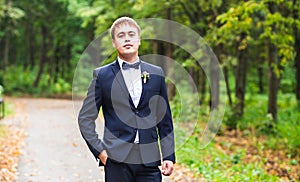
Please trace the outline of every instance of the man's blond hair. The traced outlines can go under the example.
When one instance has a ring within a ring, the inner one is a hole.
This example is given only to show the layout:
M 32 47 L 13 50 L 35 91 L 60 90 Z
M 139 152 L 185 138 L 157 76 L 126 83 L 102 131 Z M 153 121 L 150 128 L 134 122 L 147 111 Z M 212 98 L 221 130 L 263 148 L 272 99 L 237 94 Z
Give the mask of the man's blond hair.
M 133 27 L 137 28 L 138 34 L 140 37 L 140 28 L 138 24 L 137 25 L 136 21 L 129 17 L 122 17 L 118 18 L 117 20 L 115 20 L 110 29 L 111 38 L 114 39 L 115 39 L 115 29 L 120 27 L 120 25 L 127 24 L 131 26 L 135 26 Z

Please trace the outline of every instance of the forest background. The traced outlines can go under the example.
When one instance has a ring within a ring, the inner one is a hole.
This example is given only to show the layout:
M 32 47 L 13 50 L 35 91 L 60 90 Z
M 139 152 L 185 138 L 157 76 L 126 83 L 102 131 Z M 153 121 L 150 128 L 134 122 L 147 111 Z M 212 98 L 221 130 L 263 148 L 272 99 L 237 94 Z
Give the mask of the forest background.
M 196 121 L 183 120 L 179 125 L 190 130 L 191 123 L 197 123 L 190 138 L 177 153 L 178 163 L 190 168 L 196 177 L 212 180 L 278 180 L 279 178 L 291 180 L 300 180 L 299 168 L 300 128 L 300 0 L 209 0 L 163 0 L 159 1 L 141 0 L 120 1 L 116 0 L 36 0 L 26 1 L 0 0 L 0 84 L 4 87 L 5 95 L 18 96 L 51 97 L 71 97 L 74 73 L 79 60 L 86 47 L 103 32 L 108 30 L 115 19 L 121 16 L 129 16 L 136 19 L 151 18 L 168 19 L 189 27 L 203 37 L 218 58 L 225 80 L 227 105 L 221 128 L 215 141 L 204 149 L 200 149 L 199 141 L 206 121 L 208 120 L 210 111 L 218 109 L 219 93 L 211 93 L 210 88 L 220 90 L 220 83 L 213 80 L 209 82 L 203 68 L 206 66 L 217 80 L 220 73 L 209 65 L 198 65 L 192 56 L 179 47 L 163 41 L 144 41 L 139 54 L 160 54 L 176 60 L 188 71 L 197 87 L 195 92 L 201 104 L 200 115 Z M 181 105 L 180 99 L 191 100 L 190 94 L 177 94 L 176 86 L 168 82 L 168 89 L 174 120 L 180 115 L 181 109 L 186 109 L 191 119 L 195 114 L 192 100 L 188 109 Z M 159 64 L 167 70 L 168 66 L 164 61 Z M 81 78 L 83 82 L 89 82 L 89 79 Z M 110 61 L 116 55 L 111 55 L 108 60 Z M 184 135 L 183 131 L 176 135 Z

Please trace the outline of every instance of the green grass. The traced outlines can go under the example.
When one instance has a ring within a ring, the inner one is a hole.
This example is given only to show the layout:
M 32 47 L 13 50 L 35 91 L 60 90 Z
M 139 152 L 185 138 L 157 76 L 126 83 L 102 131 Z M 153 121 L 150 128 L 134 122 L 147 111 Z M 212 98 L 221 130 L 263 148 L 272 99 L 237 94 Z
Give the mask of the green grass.
M 5 117 L 6 117 L 13 114 L 14 113 L 13 109 L 13 105 L 9 102 L 5 101 Z M 8 134 L 7 126 L 3 124 L 2 120 L 0 120 L 0 139 L 7 136 Z
M 8 133 L 7 129 L 5 125 L 1 125 L 0 123 L 0 139 L 5 137 L 9 134 Z
M 197 137 L 193 136 L 185 145 L 176 152 L 178 163 L 183 163 L 194 171 L 198 177 L 202 177 L 209 181 L 278 181 L 279 179 L 277 176 L 268 175 L 262 167 L 263 165 L 263 160 L 260 162 L 249 163 L 245 163 L 242 159 L 246 156 L 245 150 L 241 149 L 236 151 L 232 151 L 230 154 L 226 154 L 223 150 L 218 149 L 214 147 L 214 143 L 209 144 L 206 148 L 202 149 L 199 141 Z
M 267 143 L 267 147 L 274 149 L 279 147 L 284 148 L 288 148 L 292 153 L 294 149 L 300 149 L 300 141 L 298 138 L 300 131 L 300 109 L 298 104 L 295 98 L 295 94 L 278 94 L 278 119 L 277 123 L 275 122 L 270 114 L 267 114 L 267 95 L 258 95 L 254 96 L 246 95 L 246 105 L 245 112 L 243 117 L 236 121 L 238 124 L 238 128 L 242 130 L 252 129 L 252 130 L 256 131 L 256 135 L 263 135 L 268 136 L 269 140 Z M 269 127 L 272 126 L 272 128 Z
M 13 115 L 14 113 L 14 111 L 13 104 L 6 100 L 5 103 L 5 117 L 10 116 L 8 115 Z
M 226 113 L 223 122 L 223 126 L 226 127 L 225 123 L 232 122 L 236 122 L 238 129 L 242 131 L 250 137 L 248 138 L 263 136 L 268 140 L 259 144 L 263 146 L 257 146 L 259 150 L 272 149 L 272 150 L 283 149 L 287 152 L 286 156 L 299 157 L 300 142 L 299 138 L 300 128 L 300 109 L 294 94 L 283 94 L 281 92 L 278 96 L 278 120 L 276 124 L 271 116 L 267 114 L 267 95 L 246 95 L 246 106 L 243 118 L 233 118 L 229 107 L 226 108 Z M 219 148 L 215 147 L 216 144 L 212 142 L 206 148 L 202 149 L 201 143 L 199 140 L 203 129 L 199 127 L 206 124 L 204 123 L 197 128 L 195 128 L 194 133 L 185 144 L 176 150 L 177 162 L 184 164 L 193 170 L 198 177 L 202 177 L 209 181 L 280 181 L 279 177 L 270 175 L 263 168 L 266 159 L 257 154 L 255 157 L 261 158 L 255 162 L 247 163 L 243 159 L 246 155 L 246 151 L 242 149 L 233 150 L 227 153 Z M 198 119 L 202 121 L 207 121 L 208 114 L 206 109 L 202 106 L 201 116 Z M 178 138 L 184 138 L 185 133 L 175 129 L 175 136 Z M 177 113 L 178 107 L 176 102 L 172 107 L 173 107 Z M 291 159 L 291 164 L 298 163 L 296 159 Z M 273 125 L 272 130 L 268 127 Z M 193 107 L 191 104 L 189 107 Z M 229 141 L 227 144 L 230 145 Z

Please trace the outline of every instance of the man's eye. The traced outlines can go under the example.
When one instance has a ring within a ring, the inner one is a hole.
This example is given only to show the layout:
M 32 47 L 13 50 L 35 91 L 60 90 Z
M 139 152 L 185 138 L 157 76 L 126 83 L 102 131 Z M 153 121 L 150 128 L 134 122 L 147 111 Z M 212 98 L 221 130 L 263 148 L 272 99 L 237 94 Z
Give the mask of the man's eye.
M 118 37 L 120 38 L 124 37 L 124 34 L 119 34 Z
M 129 36 L 135 36 L 135 33 L 129 33 Z

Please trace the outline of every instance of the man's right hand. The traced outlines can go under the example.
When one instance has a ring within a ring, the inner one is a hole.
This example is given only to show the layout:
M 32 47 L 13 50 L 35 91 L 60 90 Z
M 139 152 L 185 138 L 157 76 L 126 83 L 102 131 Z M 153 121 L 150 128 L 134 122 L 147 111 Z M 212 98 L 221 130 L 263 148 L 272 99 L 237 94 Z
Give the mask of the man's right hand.
M 101 152 L 98 157 L 99 157 L 99 158 L 104 165 L 106 165 L 107 160 L 108 156 L 106 150 L 105 150 L 101 151 Z

